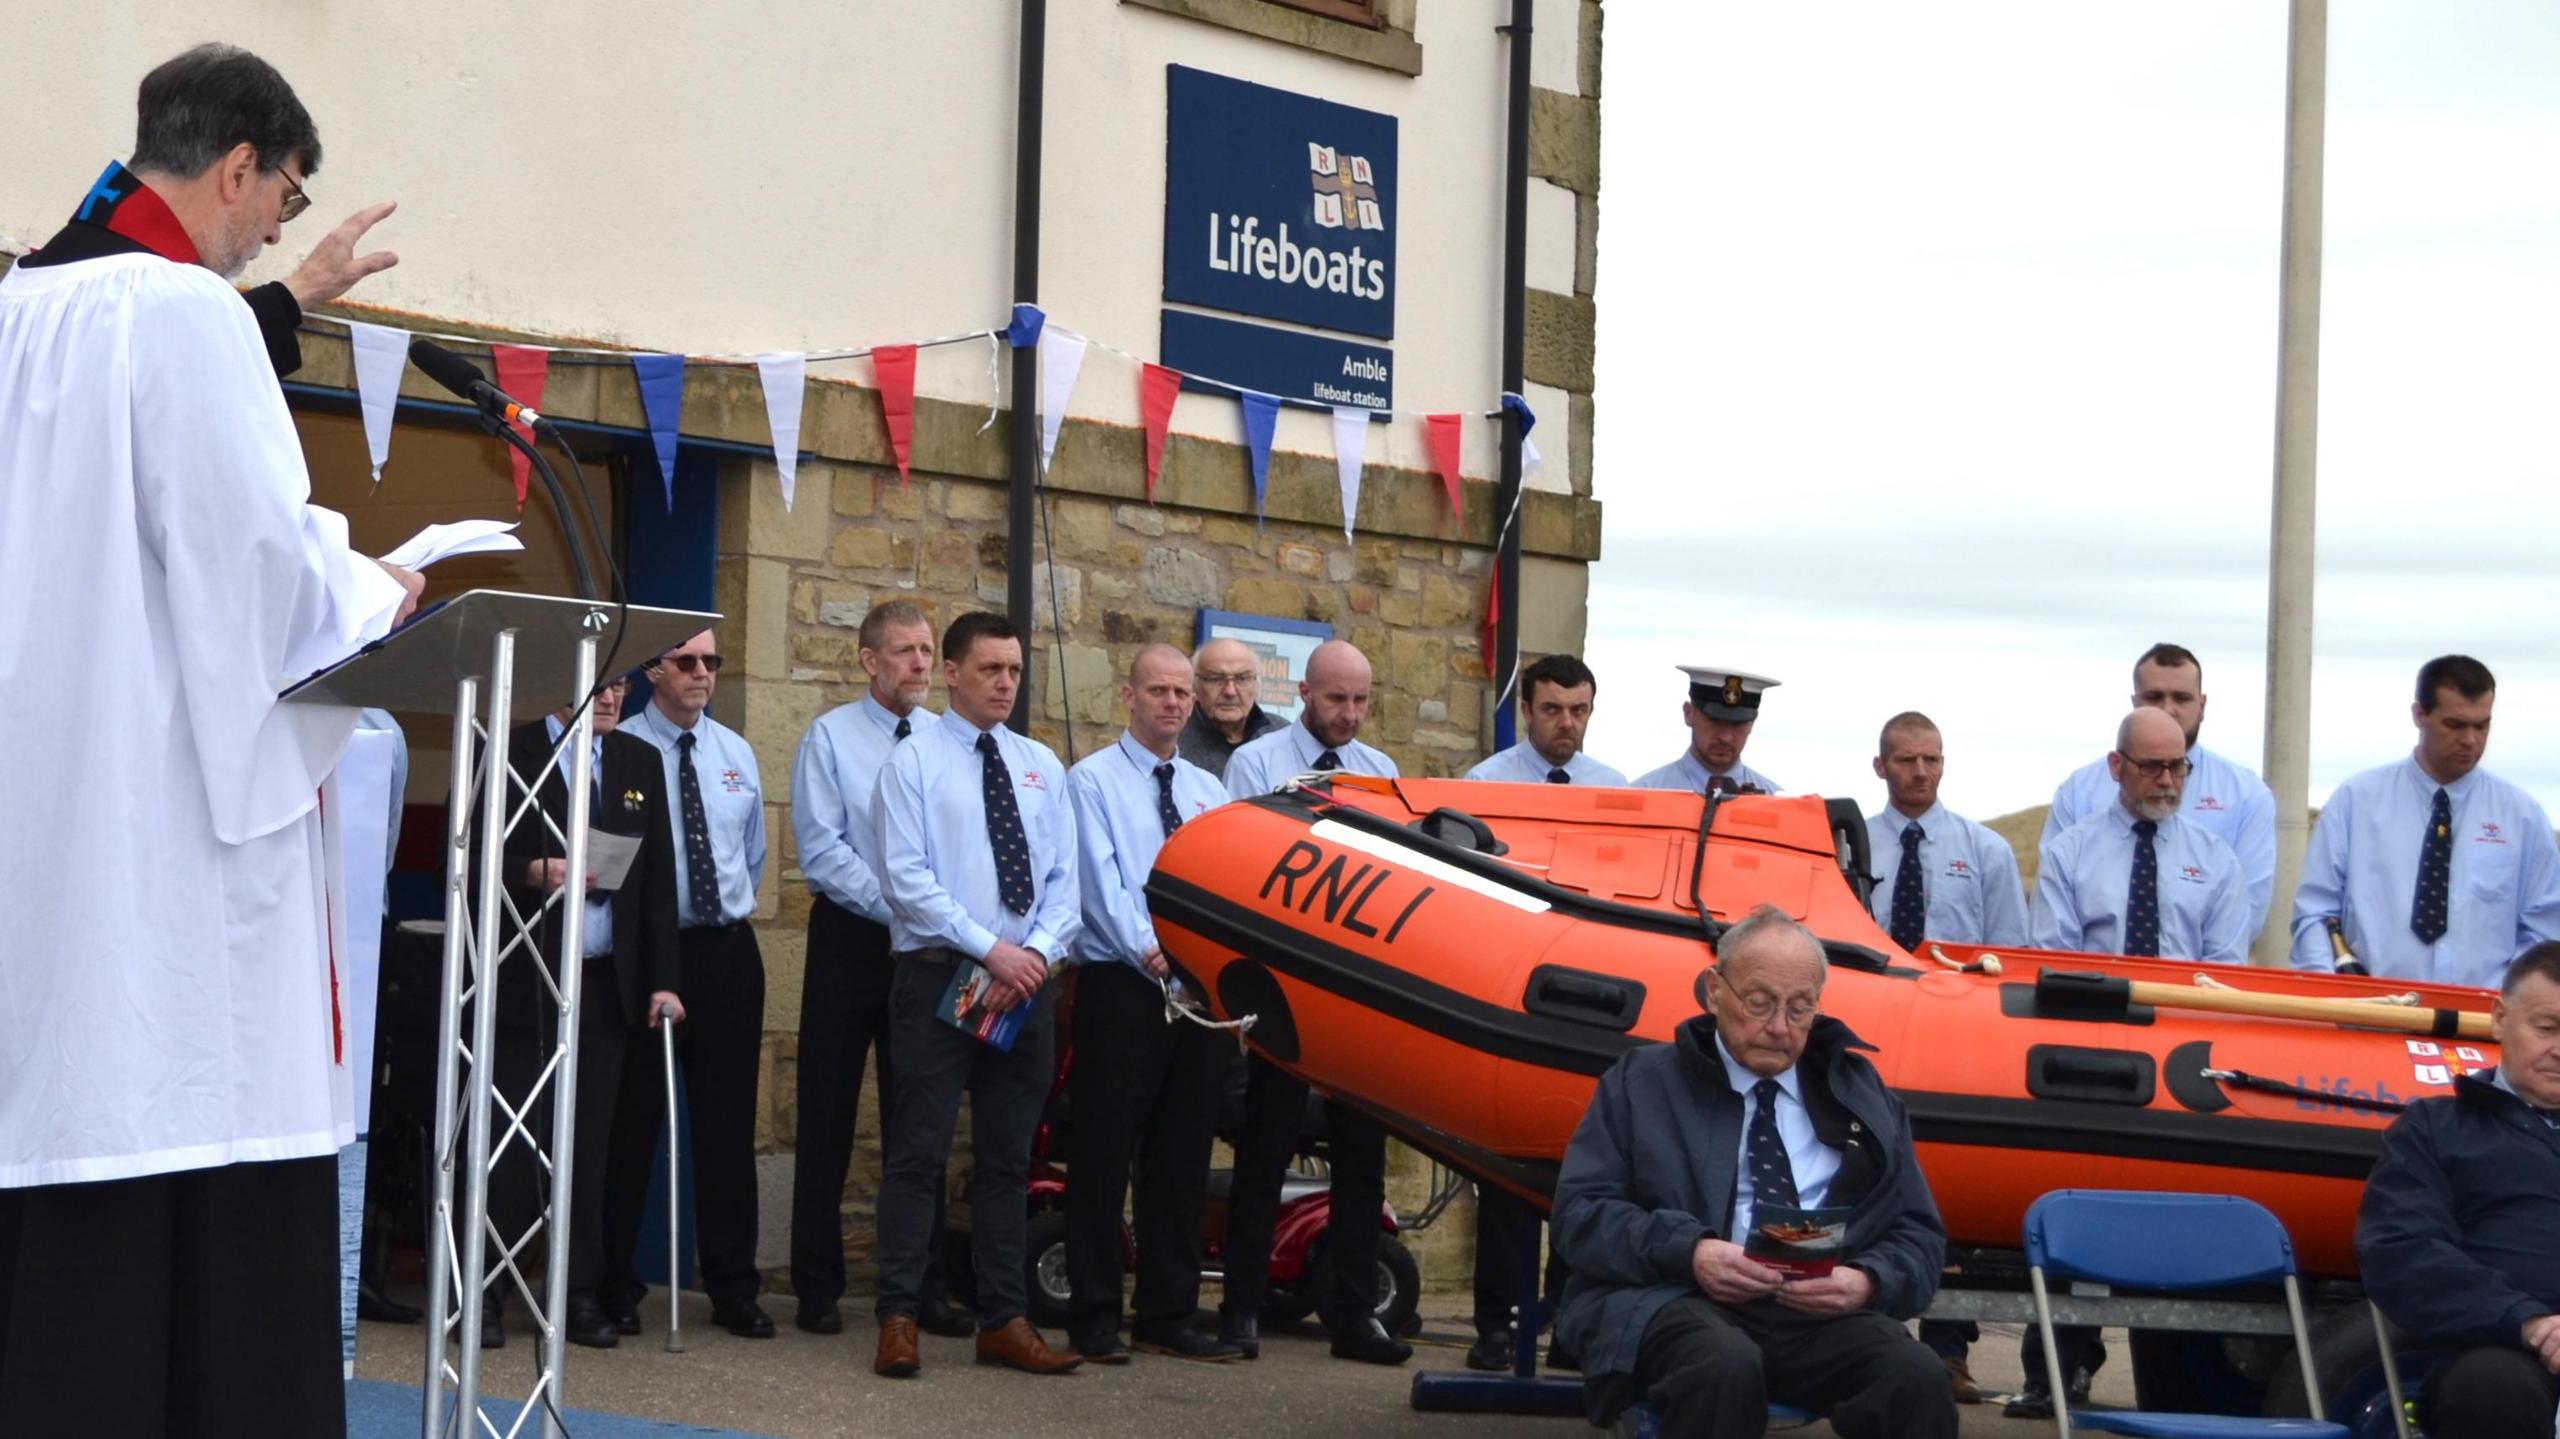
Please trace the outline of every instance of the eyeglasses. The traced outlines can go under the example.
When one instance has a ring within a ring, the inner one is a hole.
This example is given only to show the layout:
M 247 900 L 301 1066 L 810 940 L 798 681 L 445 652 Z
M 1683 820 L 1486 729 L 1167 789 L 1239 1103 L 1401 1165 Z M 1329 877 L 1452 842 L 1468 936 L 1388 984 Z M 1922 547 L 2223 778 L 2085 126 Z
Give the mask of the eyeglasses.
M 2118 750 L 2117 757 L 2140 773 L 2144 779 L 2157 780 L 2165 776 L 2183 778 L 2191 772 L 2191 762 L 2183 757 L 2169 760 L 2142 760 Z
M 1758 989 L 1736 993 L 1736 999 L 1745 1014 L 1755 1021 L 1764 1023 L 1782 1014 L 1790 1028 L 1800 1028 L 1809 1024 L 1819 1011 L 1818 999 L 1802 996 L 1782 1001 L 1775 993 Z
M 280 168 L 279 172 L 290 192 L 281 205 L 278 218 L 278 224 L 291 222 L 308 209 L 311 201 L 306 191 L 291 175 Z
M 702 672 L 716 674 L 722 668 L 723 656 L 716 654 L 700 655 L 689 653 L 679 653 L 662 656 L 659 662 L 673 667 L 687 674 Z
M 1201 672 L 1196 678 L 1202 689 L 1220 689 L 1236 687 L 1252 687 L 1256 682 L 1258 677 L 1253 671 L 1230 673 Z

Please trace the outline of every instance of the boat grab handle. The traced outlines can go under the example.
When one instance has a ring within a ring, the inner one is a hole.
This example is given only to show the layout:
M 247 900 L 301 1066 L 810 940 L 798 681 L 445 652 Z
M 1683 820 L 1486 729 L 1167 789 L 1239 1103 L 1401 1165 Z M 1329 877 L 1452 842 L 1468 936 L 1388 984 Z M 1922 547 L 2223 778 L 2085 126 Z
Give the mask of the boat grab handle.
M 1523 1005 L 1529 1013 L 1599 1025 L 1622 1033 L 1632 1028 L 1641 1012 L 1646 992 L 1643 983 L 1623 977 L 1542 964 L 1530 974 Z

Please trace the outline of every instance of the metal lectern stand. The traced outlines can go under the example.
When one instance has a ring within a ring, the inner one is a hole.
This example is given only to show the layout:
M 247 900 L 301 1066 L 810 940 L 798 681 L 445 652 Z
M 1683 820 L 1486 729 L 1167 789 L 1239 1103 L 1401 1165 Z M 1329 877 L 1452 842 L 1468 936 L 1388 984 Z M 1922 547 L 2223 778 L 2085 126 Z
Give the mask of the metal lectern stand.
M 583 965 L 553 965 L 534 940 L 533 925 L 557 906 L 560 955 L 581 955 L 592 751 L 588 697 L 603 653 L 619 666 L 637 665 L 716 623 L 717 614 L 492 591 L 471 591 L 423 613 L 382 641 L 287 692 L 287 700 L 429 713 L 451 709 L 453 731 L 443 968 L 435 1091 L 433 1203 L 429 1229 L 422 1439 L 460 1431 L 514 1437 L 540 1414 L 540 1434 L 559 1437 L 570 1192 L 574 1147 L 578 1017 Z M 513 1423 L 502 1428 L 480 1411 L 480 1319 L 490 1259 L 540 1322 L 541 1342 L 533 1385 Z M 554 1006 L 554 1029 L 528 1092 L 510 1097 L 494 1081 L 498 974 L 506 962 L 530 964 Z M 504 841 L 521 826 L 542 826 L 566 857 L 567 882 L 530 913 L 521 913 L 501 882 Z M 548 1199 L 524 1233 L 505 1235 L 488 1211 L 489 1176 L 514 1144 L 548 1177 Z M 572 707 L 575 719 L 526 785 L 508 764 L 509 731 L 517 720 Z M 567 808 L 565 833 L 534 802 L 535 789 L 555 766 L 562 771 Z M 517 1261 L 537 1236 L 544 1238 L 545 1272 L 537 1289 Z M 549 1154 L 537 1142 L 532 1117 L 547 1085 L 552 1109 Z M 519 666 L 538 682 L 521 701 L 514 681 Z

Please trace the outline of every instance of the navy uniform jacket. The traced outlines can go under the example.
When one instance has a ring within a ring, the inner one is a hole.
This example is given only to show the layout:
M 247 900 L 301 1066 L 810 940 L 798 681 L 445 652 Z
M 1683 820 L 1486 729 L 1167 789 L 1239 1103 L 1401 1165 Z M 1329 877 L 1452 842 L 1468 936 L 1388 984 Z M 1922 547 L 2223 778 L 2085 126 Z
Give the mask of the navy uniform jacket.
M 2499 1345 L 2521 1348 L 2521 1325 L 2560 1306 L 2560 1132 L 2517 1096 L 2482 1077 L 2463 1075 L 2453 1096 L 2415 1101 L 2386 1131 L 2382 1156 L 2367 1181 L 2355 1234 L 2365 1290 L 2393 1323 L 2422 1341 L 2466 1346 Z
M 1644 1329 L 1665 1303 L 1698 1291 L 1691 1260 L 1697 1241 L 1728 1233 L 1745 1107 L 1715 1049 L 1713 1019 L 1703 1015 L 1682 1025 L 1673 1044 L 1647 1046 L 1624 1057 L 1603 1076 L 1564 1156 L 1551 1214 L 1553 1244 L 1572 1270 L 1555 1331 L 1594 1377 L 1632 1375 Z M 1917 1160 L 1905 1109 L 1859 1051 L 1870 1048 L 1836 1018 L 1818 1017 L 1798 1066 L 1817 1137 L 1842 1154 L 1827 1204 L 1852 1207 L 1843 1260 L 1874 1278 L 1874 1307 L 1900 1320 L 1916 1316 L 1934 1299 L 1944 1262 L 1945 1232 Z

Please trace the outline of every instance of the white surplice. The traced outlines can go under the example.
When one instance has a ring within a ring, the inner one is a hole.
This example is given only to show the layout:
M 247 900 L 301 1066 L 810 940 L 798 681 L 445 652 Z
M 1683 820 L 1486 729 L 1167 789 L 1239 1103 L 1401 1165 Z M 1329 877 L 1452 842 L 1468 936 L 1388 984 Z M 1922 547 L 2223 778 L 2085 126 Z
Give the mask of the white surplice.
M 347 546 L 344 518 L 313 506 L 298 440 L 251 313 L 227 283 L 201 267 L 129 253 L 50 267 L 18 266 L 0 280 L 0 694 L 0 794 L 0 1188 L 97 1181 L 233 1163 L 327 1155 L 352 1137 L 342 972 L 332 951 L 334 854 L 323 833 L 322 788 L 356 721 L 353 709 L 278 704 L 279 689 L 388 630 L 399 588 Z

